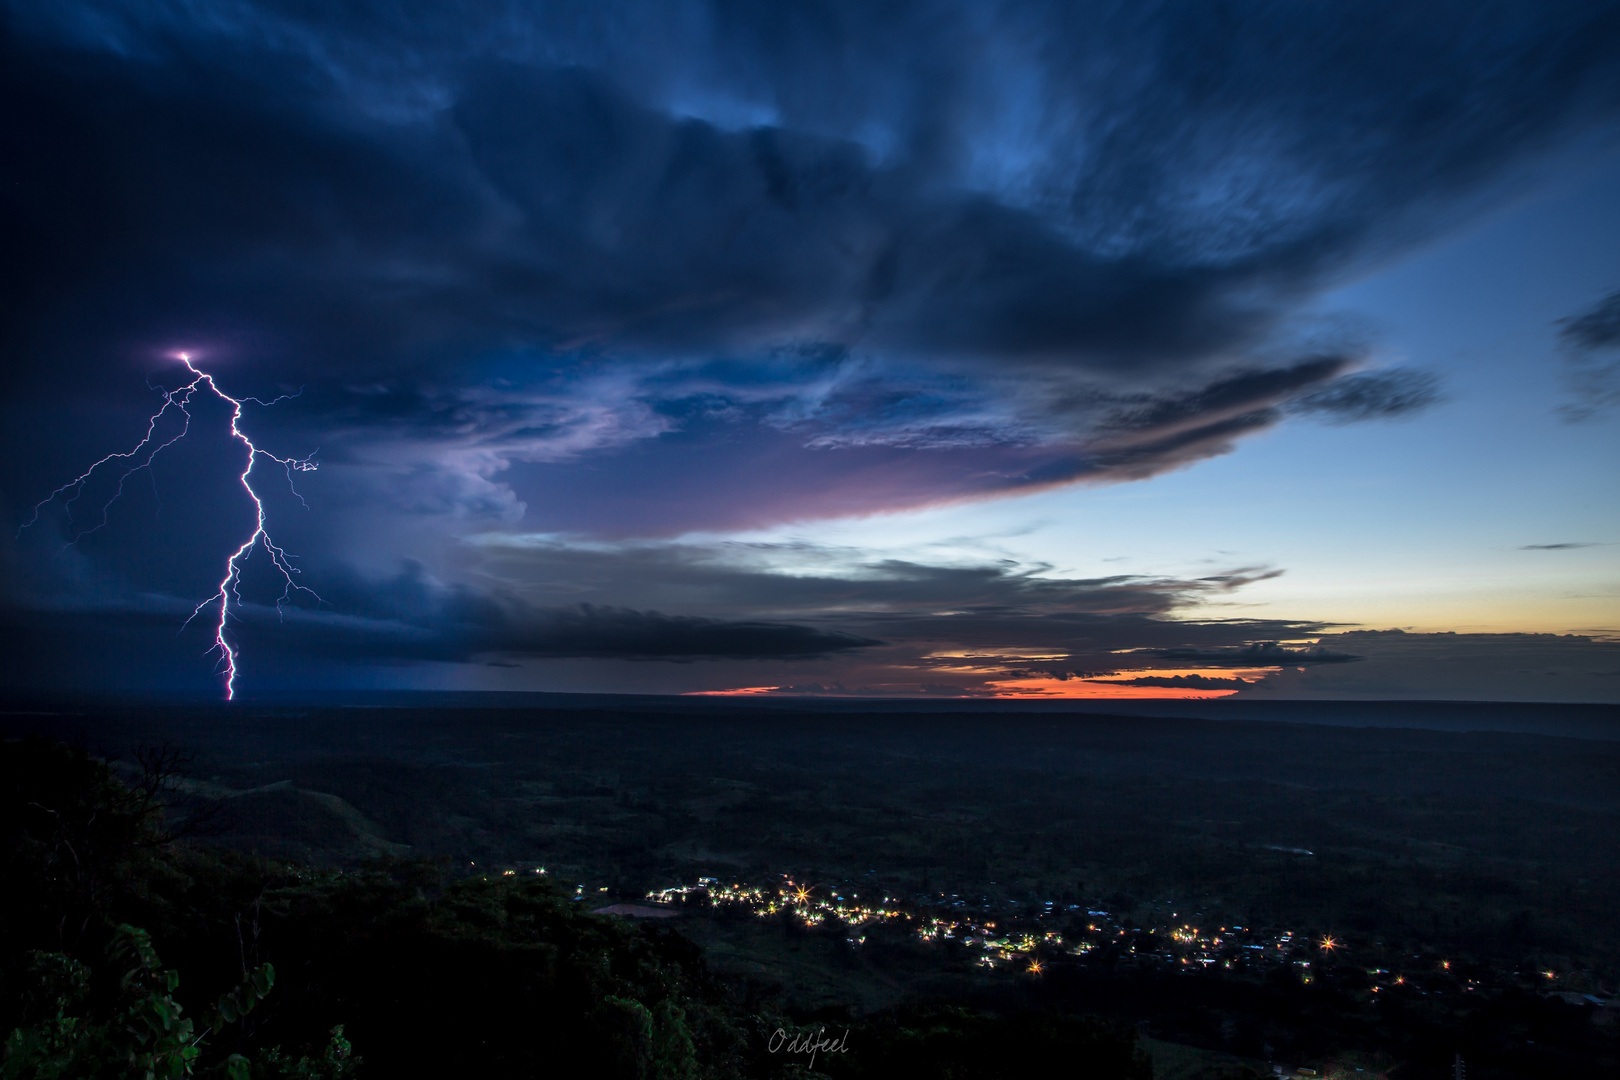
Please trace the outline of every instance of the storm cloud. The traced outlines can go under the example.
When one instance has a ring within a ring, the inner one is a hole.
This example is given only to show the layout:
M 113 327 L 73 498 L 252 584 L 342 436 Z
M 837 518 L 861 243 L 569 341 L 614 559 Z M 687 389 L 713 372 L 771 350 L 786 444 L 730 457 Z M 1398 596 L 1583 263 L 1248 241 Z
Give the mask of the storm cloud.
M 1326 666 L 1351 657 L 1298 644 L 1328 629 L 1321 621 L 1199 619 L 1196 605 L 1271 570 L 1202 578 L 1054 578 L 1049 568 L 787 552 L 662 546 L 660 539 L 981 499 L 1069 484 L 1139 480 L 1225 453 L 1280 423 L 1413 417 L 1440 398 L 1432 375 L 1378 364 L 1378 342 L 1317 302 L 1325 292 L 1525 192 L 1552 162 L 1612 145 L 1620 116 L 1620 13 L 1605 3 L 1199 3 L 721 4 L 696 1 L 321 7 L 280 0 L 11 3 L 0 26 L 0 356 L 12 380 L 0 409 L 0 505 L 15 521 L 89 462 L 134 444 L 186 349 L 237 396 L 297 395 L 241 420 L 266 445 L 320 464 L 272 499 L 279 537 L 325 602 L 274 614 L 275 583 L 248 581 L 241 633 L 261 655 L 423 663 L 607 657 L 736 663 L 888 657 L 896 670 L 971 668 L 1070 678 L 1147 663 Z M 133 671 L 150 661 L 126 636 L 190 610 L 251 518 L 226 414 L 195 417 L 189 441 L 131 484 L 104 531 L 69 548 L 75 527 L 59 500 L 5 549 L 8 626 L 50 626 L 76 664 L 112 633 Z M 1588 388 L 1581 410 L 1612 405 L 1613 296 L 1562 324 L 1560 343 Z
M 129 359 L 187 345 L 245 367 L 255 386 L 312 387 L 288 418 L 337 456 L 452 474 L 470 513 L 528 514 L 542 526 L 673 532 L 691 525 L 679 500 L 637 501 L 638 511 L 546 519 L 551 476 L 514 473 L 646 443 L 699 464 L 710 438 L 772 450 L 802 477 L 848 493 L 810 499 L 797 516 L 849 513 L 1089 479 L 1133 479 L 1224 451 L 1295 410 L 1346 420 L 1411 413 L 1434 399 L 1422 374 L 1358 374 L 1360 343 L 1327 343 L 1299 312 L 1318 289 L 1480 209 L 1528 174 L 1540 152 L 1612 123 L 1620 94 L 1619 25 L 1607 5 L 1359 5 L 963 6 L 592 4 L 524 11 L 475 2 L 410 19 L 383 5 L 315 16 L 295 5 L 238 2 L 218 19 L 159 3 L 15 6 L 5 30 L 5 355 L 30 406 L 50 397 L 62 367 L 128 378 Z M 737 506 L 711 508 L 717 527 L 737 525 L 769 477 L 739 469 Z
M 246 603 L 233 606 L 230 627 L 232 644 L 268 668 L 465 663 L 509 665 L 521 660 L 573 658 L 684 662 L 703 660 L 807 660 L 884 644 L 878 640 L 835 629 L 768 620 L 679 615 L 585 602 L 541 608 L 509 592 L 440 582 L 412 564 L 391 578 L 377 580 L 351 574 L 324 585 L 324 598 L 274 606 Z M 42 604 L 13 604 L 0 620 L 14 662 L 3 685 L 78 686 L 92 669 L 96 685 L 151 689 L 170 679 L 185 687 L 203 684 L 209 665 L 181 658 L 214 656 L 212 616 L 191 620 L 192 605 L 185 597 L 103 594 L 54 598 Z
M 451 579 L 412 563 L 385 577 L 329 567 L 322 572 L 320 598 L 300 593 L 279 608 L 265 603 L 234 606 L 230 630 L 249 672 L 267 670 L 577 660 L 734 664 L 722 667 L 747 684 L 747 668 L 778 662 L 821 665 L 849 686 L 876 686 L 875 693 L 916 692 L 924 684 L 976 691 L 992 679 L 1061 678 L 1163 666 L 1159 654 L 1176 647 L 1233 654 L 1250 642 L 1320 633 L 1321 624 L 1271 619 L 1199 619 L 1197 608 L 1277 573 L 1253 568 L 1188 579 L 1126 575 L 1083 579 L 1054 576 L 1049 566 L 1014 562 L 935 564 L 804 544 L 571 543 L 522 537 L 486 537 L 463 551 Z M 53 587 L 11 597 L 8 637 L 32 660 L 14 673 L 41 681 L 68 680 L 86 663 L 99 665 L 101 679 L 140 686 L 151 673 L 187 669 L 198 683 L 206 680 L 212 628 L 209 617 L 186 624 L 196 597 L 115 591 L 104 581 L 75 591 L 58 581 Z

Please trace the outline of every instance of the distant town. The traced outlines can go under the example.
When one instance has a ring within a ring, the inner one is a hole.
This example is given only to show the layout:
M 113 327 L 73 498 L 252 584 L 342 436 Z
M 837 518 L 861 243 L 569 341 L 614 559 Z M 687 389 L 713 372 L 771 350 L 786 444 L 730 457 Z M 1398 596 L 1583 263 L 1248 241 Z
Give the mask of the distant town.
M 985 967 L 1038 978 L 1050 963 L 1063 957 L 1166 966 L 1172 970 L 1259 974 L 1290 967 L 1301 983 L 1310 984 L 1325 970 L 1331 970 L 1334 984 L 1371 995 L 1424 996 L 1474 993 L 1516 986 L 1608 1011 L 1613 990 L 1593 971 L 1500 970 L 1423 951 L 1395 956 L 1379 941 L 1358 942 L 1327 932 L 1214 923 L 1199 911 L 1182 911 L 1168 899 L 1155 905 L 1166 917 L 1143 926 L 1107 910 L 1050 901 L 1001 901 L 944 893 L 908 899 L 871 891 L 859 893 L 854 885 L 816 886 L 785 874 L 767 886 L 708 877 L 647 892 L 642 903 L 615 903 L 596 910 L 634 917 L 670 917 L 695 908 L 746 912 L 760 918 L 787 917 L 809 926 L 841 925 L 850 947 L 861 948 L 873 926 L 900 925 L 924 942 L 952 943 L 976 953 L 975 962 Z M 585 886 L 576 886 L 579 900 L 591 898 Z

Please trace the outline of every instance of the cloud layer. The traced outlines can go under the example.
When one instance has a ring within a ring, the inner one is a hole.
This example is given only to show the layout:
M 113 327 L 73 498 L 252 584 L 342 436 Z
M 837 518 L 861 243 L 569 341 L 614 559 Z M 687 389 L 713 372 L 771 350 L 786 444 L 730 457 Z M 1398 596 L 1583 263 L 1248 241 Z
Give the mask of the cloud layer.
M 1135 478 L 1219 452 L 1294 410 L 1342 420 L 1411 413 L 1435 398 L 1421 374 L 1355 374 L 1366 344 L 1297 314 L 1317 288 L 1473 212 L 1559 142 L 1612 124 L 1620 94 L 1620 29 L 1607 5 L 1278 5 L 887 5 L 559 4 L 540 11 L 468 2 L 443 17 L 405 18 L 387 4 L 313 16 L 298 5 L 237 1 L 202 16 L 186 4 L 15 5 L 5 39 L 7 279 L 5 357 L 35 395 L 59 390 L 52 368 L 123 372 L 129 356 L 187 345 L 248 366 L 252 382 L 313 388 L 285 422 L 307 428 L 334 457 L 434 474 L 461 512 L 523 514 L 547 528 L 549 477 L 515 473 L 607 453 L 628 474 L 640 443 L 700 466 L 714 439 L 852 495 L 768 510 L 775 518 L 853 512 L 1093 478 Z M 573 513 L 570 528 L 677 532 L 691 523 L 679 500 L 641 500 L 637 512 Z M 736 506 L 711 508 L 718 526 L 734 525 L 770 477 L 738 470 Z
M 1612 143 L 1620 113 L 1620 17 L 1609 3 L 1061 3 L 731 4 L 619 0 L 535 6 L 480 0 L 419 10 L 382 2 L 325 9 L 287 0 L 14 3 L 0 22 L 0 354 L 12 381 L 0 409 L 0 504 L 15 518 L 90 461 L 134 443 L 184 348 L 239 395 L 298 395 L 242 419 L 266 445 L 321 462 L 299 480 L 310 514 L 275 487 L 277 534 L 327 599 L 264 632 L 275 593 L 250 580 L 241 632 L 262 655 L 403 664 L 617 659 L 831 664 L 823 683 L 980 687 L 997 678 L 1076 680 L 1114 671 L 1166 690 L 1209 686 L 1247 665 L 1350 669 L 1355 651 L 1313 646 L 1319 621 L 1198 619 L 1199 600 L 1239 587 L 1260 570 L 1198 580 L 1052 578 L 1045 569 L 672 545 L 656 539 L 975 499 L 1086 481 L 1134 481 L 1226 452 L 1277 423 L 1410 418 L 1441 399 L 1432 375 L 1378 365 L 1378 348 L 1353 320 L 1315 309 L 1322 291 L 1464 221 L 1533 182 L 1554 154 Z M 217 409 L 161 465 L 134 478 L 103 532 L 64 550 L 75 529 L 60 501 L 6 551 L 9 626 L 37 626 L 74 665 L 115 639 L 130 670 L 182 661 L 130 642 L 211 590 L 247 507 Z M 1612 405 L 1613 296 L 1562 325 L 1590 409 Z M 71 512 L 100 508 L 100 487 Z

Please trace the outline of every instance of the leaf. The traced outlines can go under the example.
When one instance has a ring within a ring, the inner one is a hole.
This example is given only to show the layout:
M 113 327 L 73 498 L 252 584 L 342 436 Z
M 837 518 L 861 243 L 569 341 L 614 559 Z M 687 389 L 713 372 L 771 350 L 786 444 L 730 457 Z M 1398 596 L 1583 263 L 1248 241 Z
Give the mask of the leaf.
M 274 984 L 275 975 L 273 966 L 266 962 L 253 972 L 250 979 L 254 991 L 259 998 L 267 996 Z

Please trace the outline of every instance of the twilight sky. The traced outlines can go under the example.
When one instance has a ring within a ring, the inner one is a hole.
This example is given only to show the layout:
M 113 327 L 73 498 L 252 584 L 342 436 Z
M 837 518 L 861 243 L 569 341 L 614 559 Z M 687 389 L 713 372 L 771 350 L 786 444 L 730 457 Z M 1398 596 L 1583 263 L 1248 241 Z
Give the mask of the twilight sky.
M 1360 697 L 1620 701 L 1620 11 L 1607 2 L 1328 3 L 758 3 L 628 0 L 561 3 L 55 2 L 0 1 L 0 341 L 9 387 L 0 404 L 0 629 L 9 643 L 0 686 L 223 692 L 212 596 L 256 522 L 229 404 L 207 388 L 164 401 L 202 371 L 242 404 L 239 428 L 261 451 L 248 478 L 299 588 L 289 591 L 262 543 L 225 587 L 239 692 L 336 687 L 867 695 Z

